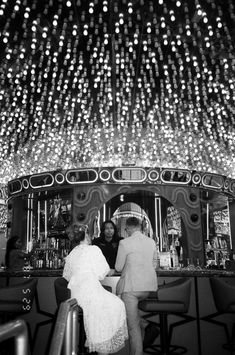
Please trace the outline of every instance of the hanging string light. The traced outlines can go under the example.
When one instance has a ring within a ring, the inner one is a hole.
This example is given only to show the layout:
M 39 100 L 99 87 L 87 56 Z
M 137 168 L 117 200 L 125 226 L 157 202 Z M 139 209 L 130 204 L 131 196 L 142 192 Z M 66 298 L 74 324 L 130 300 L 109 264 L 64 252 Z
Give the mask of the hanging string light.
M 232 0 L 228 0 L 225 5 L 212 0 L 202 2 L 189 0 L 170 2 L 164 0 L 154 1 L 142 0 L 138 2 L 126 0 L 115 1 L 111 4 L 106 0 L 96 0 L 58 1 L 54 0 L 34 1 L 3 0 L 0 6 L 0 107 L 0 182 L 5 183 L 15 177 L 63 167 L 67 169 L 85 166 L 113 166 L 129 163 L 139 165 L 179 167 L 221 173 L 235 178 L 234 118 L 235 110 L 235 53 L 234 42 L 235 8 Z

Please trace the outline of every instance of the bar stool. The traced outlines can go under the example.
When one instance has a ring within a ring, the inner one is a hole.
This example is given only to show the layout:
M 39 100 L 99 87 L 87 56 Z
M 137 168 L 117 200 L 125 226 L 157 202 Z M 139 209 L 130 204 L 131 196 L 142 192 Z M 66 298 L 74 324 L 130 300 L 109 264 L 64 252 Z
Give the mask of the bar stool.
M 54 287 L 56 299 L 57 305 L 58 307 L 62 301 L 63 302 L 71 297 L 71 294 L 70 289 L 67 288 L 68 282 L 64 277 L 58 277 L 54 282 Z M 112 292 L 112 288 L 110 286 L 102 285 L 106 290 Z
M 35 278 L 30 278 L 25 281 L 18 284 L 0 288 L 0 323 L 4 324 L 21 316 L 30 312 L 32 308 L 33 303 L 36 293 L 36 288 L 38 280 Z M 31 351 L 33 348 L 33 344 L 31 332 L 30 328 L 28 323 L 26 322 L 28 329 L 29 339 Z M 12 340 L 6 344 L 6 354 L 12 353 Z M 4 349 L 1 350 L 4 351 Z
M 54 282 L 54 287 L 57 305 L 59 308 L 60 303 L 63 302 L 71 297 L 71 294 L 70 289 L 67 288 L 68 282 L 64 277 L 58 277 Z M 80 325 L 80 332 L 79 336 L 80 338 L 79 351 L 82 353 L 86 353 L 85 343 L 86 337 L 83 321 L 83 312 L 81 307 L 79 307 L 79 314 L 78 314 Z M 108 291 L 112 292 L 112 288 L 109 286 L 103 285 L 104 288 Z
M 71 293 L 70 289 L 67 288 L 68 282 L 64 277 L 58 277 L 54 282 L 54 287 L 57 305 L 59 310 L 59 308 L 60 304 L 70 298 L 71 298 Z M 83 321 L 83 312 L 80 306 L 79 308 L 78 317 L 78 321 L 80 322 L 79 333 L 79 340 L 80 338 L 79 345 L 79 352 L 84 353 L 86 352 L 85 345 L 86 336 L 85 333 Z
M 71 297 L 71 294 L 70 289 L 67 288 L 68 282 L 64 277 L 58 277 L 54 282 L 54 287 L 56 299 L 57 305 L 58 306 L 63 302 Z
M 153 354 L 160 354 L 164 355 L 173 354 L 183 354 L 188 351 L 185 347 L 171 344 L 171 337 L 173 328 L 181 325 L 195 319 L 187 314 L 189 306 L 191 289 L 191 280 L 188 278 L 181 278 L 167 284 L 160 286 L 157 292 L 157 298 L 149 298 L 139 302 L 139 309 L 148 313 L 144 318 L 152 317 L 155 315 L 159 315 L 160 329 L 160 345 L 150 345 L 145 351 L 146 353 Z M 168 328 L 168 315 L 174 315 L 183 316 L 184 320 L 172 323 Z
M 60 303 L 63 302 L 71 297 L 71 294 L 70 289 L 67 288 L 68 282 L 64 277 L 58 277 L 54 282 L 54 287 L 57 305 L 59 308 Z M 79 344 L 80 349 L 79 349 L 81 353 L 85 353 L 86 351 L 85 344 L 86 336 L 84 328 L 83 319 L 83 312 L 81 307 L 79 307 L 79 312 L 78 317 L 79 315 L 80 329 L 80 335 L 79 333 L 80 339 L 80 346 Z M 103 285 L 104 288 L 108 291 L 112 292 L 112 288 L 109 286 Z
M 10 321 L 4 324 L 5 325 L 0 325 L 0 341 L 1 355 L 7 354 L 6 349 L 4 349 L 4 345 L 3 345 L 7 340 L 14 344 L 14 348 L 11 353 L 13 353 L 17 355 L 20 354 L 28 355 L 29 354 L 28 347 L 28 337 L 27 326 L 25 321 L 21 319 L 17 319 L 19 320 Z M 9 355 L 9 351 L 8 354 Z
M 0 320 L 3 322 L 11 320 L 16 318 L 17 316 L 31 312 L 33 301 L 35 296 L 37 283 L 39 281 L 35 278 L 30 278 L 23 282 L 18 284 L 0 288 Z
M 217 312 L 202 318 L 202 319 L 207 321 L 218 325 L 223 327 L 225 331 L 226 335 L 227 343 L 222 345 L 223 348 L 231 352 L 235 351 L 235 323 L 232 324 L 232 332 L 230 336 L 227 324 L 221 321 L 215 320 L 214 318 L 220 315 L 225 314 L 235 314 L 235 285 L 232 285 L 220 278 L 211 277 L 210 280 L 210 284 L 213 296 L 213 297 Z

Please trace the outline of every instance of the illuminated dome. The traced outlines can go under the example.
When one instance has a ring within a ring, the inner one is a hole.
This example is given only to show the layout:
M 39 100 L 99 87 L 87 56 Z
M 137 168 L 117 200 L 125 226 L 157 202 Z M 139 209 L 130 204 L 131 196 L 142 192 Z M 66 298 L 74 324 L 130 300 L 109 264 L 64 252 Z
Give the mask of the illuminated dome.
M 141 166 L 175 167 L 208 171 L 235 177 L 235 103 L 235 12 L 233 0 L 222 1 L 218 0 L 90 0 L 2 0 L 0 6 L 0 184 L 19 176 L 45 171 L 93 166 L 112 166 L 126 164 Z

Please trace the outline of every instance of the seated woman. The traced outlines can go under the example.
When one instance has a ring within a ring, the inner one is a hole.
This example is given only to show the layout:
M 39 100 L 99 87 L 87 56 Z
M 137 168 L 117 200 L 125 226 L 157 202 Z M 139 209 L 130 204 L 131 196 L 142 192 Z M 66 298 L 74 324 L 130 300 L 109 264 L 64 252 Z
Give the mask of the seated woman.
M 90 352 L 98 352 L 98 354 L 105 354 L 114 353 L 123 347 L 128 336 L 127 330 L 125 306 L 119 297 L 105 290 L 101 284 L 100 281 L 109 273 L 110 269 L 101 251 L 97 246 L 93 246 L 84 226 L 80 226 L 80 243 L 70 253 L 66 258 L 64 267 L 63 276 L 68 282 L 68 287 L 71 291 L 71 297 L 76 298 L 79 305 L 83 310 L 84 324 L 86 335 L 86 344 Z
M 15 271 L 20 270 L 25 266 L 25 260 L 29 255 L 29 254 L 22 250 L 22 242 L 20 237 L 16 235 L 8 239 L 6 247 L 5 262 L 6 269 L 7 268 Z
M 101 226 L 101 230 L 100 237 L 95 239 L 94 239 L 92 243 L 100 248 L 108 263 L 111 269 L 114 269 L 116 260 L 119 243 L 123 238 L 119 237 L 116 225 L 114 224 L 112 220 L 105 220 Z

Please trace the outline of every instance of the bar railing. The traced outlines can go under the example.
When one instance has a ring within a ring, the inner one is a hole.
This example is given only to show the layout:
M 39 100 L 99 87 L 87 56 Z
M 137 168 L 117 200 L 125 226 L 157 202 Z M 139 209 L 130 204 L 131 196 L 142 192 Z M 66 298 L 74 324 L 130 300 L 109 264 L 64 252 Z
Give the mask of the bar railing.
M 77 303 L 76 299 L 69 299 L 61 303 L 57 317 L 54 329 L 50 346 L 49 355 L 60 355 L 63 349 L 63 355 L 77 355 L 79 350 L 78 351 L 79 339 L 79 326 L 80 328 L 79 319 L 79 311 L 80 309 Z
M 0 343 L 11 338 L 15 338 L 15 350 L 14 354 L 17 355 L 28 355 L 29 350 L 28 341 L 28 335 L 27 326 L 25 321 L 21 319 L 13 321 L 11 321 L 2 325 L 0 325 Z

